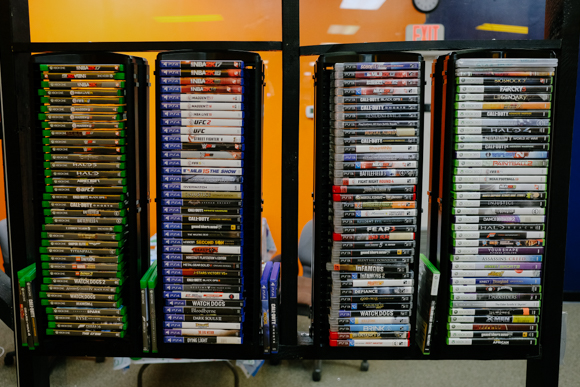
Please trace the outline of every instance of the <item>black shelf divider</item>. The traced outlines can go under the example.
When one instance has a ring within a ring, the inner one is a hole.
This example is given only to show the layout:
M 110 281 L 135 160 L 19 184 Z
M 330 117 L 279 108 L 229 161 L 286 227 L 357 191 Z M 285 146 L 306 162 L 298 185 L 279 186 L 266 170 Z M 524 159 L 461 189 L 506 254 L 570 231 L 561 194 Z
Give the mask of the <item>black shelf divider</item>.
M 556 129 L 552 143 L 557 152 L 553 155 L 550 181 L 560 187 L 552 193 L 551 211 L 554 215 L 549 220 L 550 256 L 557 257 L 544 271 L 545 284 L 550 287 L 545 293 L 544 319 L 542 325 L 542 340 L 539 356 L 527 358 L 527 387 L 554 386 L 558 383 L 560 346 L 562 288 L 563 282 L 568 191 L 574 110 L 575 84 L 577 73 L 580 26 L 580 3 L 576 0 L 546 0 L 545 37 L 549 40 L 533 41 L 528 40 L 490 41 L 383 42 L 311 46 L 300 47 L 299 24 L 299 1 L 282 0 L 282 42 L 231 42 L 125 42 L 31 43 L 28 1 L 5 0 L 0 3 L 0 54 L 2 65 L 0 75 L 2 83 L 3 142 L 9 241 L 12 260 L 12 278 L 16 278 L 16 273 L 36 260 L 37 252 L 31 223 L 33 207 L 29 205 L 33 193 L 32 157 L 34 148 L 30 129 L 33 125 L 30 100 L 31 79 L 27 70 L 32 52 L 69 51 L 83 52 L 102 51 L 160 51 L 184 49 L 210 50 L 283 51 L 283 116 L 282 167 L 283 269 L 282 290 L 288 296 L 283 296 L 281 348 L 277 355 L 263 355 L 260 345 L 248 351 L 235 351 L 215 349 L 177 353 L 160 353 L 150 357 L 211 357 L 249 359 L 313 358 L 318 359 L 412 359 L 416 360 L 445 359 L 501 360 L 522 359 L 521 353 L 506 351 L 492 354 L 478 349 L 465 353 L 433 350 L 431 356 L 424 356 L 414 346 L 403 356 L 399 351 L 393 355 L 367 351 L 326 351 L 320 347 L 320 337 L 313 337 L 315 346 L 305 345 L 296 338 L 296 296 L 290 294 L 296 291 L 298 223 L 298 127 L 300 111 L 298 82 L 300 77 L 299 57 L 339 52 L 364 52 L 483 49 L 538 49 L 555 51 L 559 59 L 557 88 Z M 59 345 L 47 344 L 45 349 L 32 351 L 16 345 L 18 386 L 50 386 L 47 354 L 70 356 L 88 355 L 77 343 Z M 91 351 L 91 356 L 123 356 L 146 357 L 138 344 L 138 351 L 115 348 L 95 342 Z M 13 304 L 17 304 L 17 282 L 13 281 Z M 20 336 L 20 324 L 15 324 L 15 342 Z M 313 309 L 320 310 L 320 304 L 314 299 Z M 15 307 L 14 321 L 20 318 Z M 148 131 L 143 125 L 139 130 Z

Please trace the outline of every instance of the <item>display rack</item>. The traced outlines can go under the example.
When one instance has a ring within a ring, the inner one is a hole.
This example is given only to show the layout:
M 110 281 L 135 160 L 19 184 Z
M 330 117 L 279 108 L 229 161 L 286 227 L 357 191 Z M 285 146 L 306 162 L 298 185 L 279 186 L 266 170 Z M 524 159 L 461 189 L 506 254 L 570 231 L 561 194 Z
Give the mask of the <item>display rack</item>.
M 160 69 L 160 60 L 239 60 L 244 62 L 244 110 L 245 114 L 244 125 L 244 145 L 243 222 L 244 243 L 243 248 L 243 267 L 244 291 L 246 299 L 245 312 L 245 319 L 243 323 L 243 343 L 239 345 L 194 345 L 196 349 L 203 350 L 205 358 L 221 358 L 225 350 L 233 358 L 257 358 L 261 356 L 260 323 L 261 305 L 259 301 L 259 282 L 261 271 L 260 246 L 261 236 L 262 162 L 262 131 L 264 74 L 263 63 L 259 55 L 255 53 L 231 50 L 215 51 L 196 51 L 161 52 L 156 59 L 156 70 Z M 159 352 L 155 357 L 189 357 L 192 351 L 192 344 L 168 344 L 159 339 Z M 161 77 L 156 76 L 156 117 L 156 143 L 162 145 L 161 120 Z M 157 316 L 163 316 L 164 300 L 160 289 L 156 294 Z M 159 145 L 156 155 L 157 176 L 162 176 L 161 146 Z M 162 211 L 157 211 L 157 230 L 162 230 Z M 162 339 L 163 321 L 159 317 L 157 327 L 158 336 Z M 157 179 L 157 201 L 161 202 L 161 179 Z M 162 262 L 162 247 L 157 248 L 158 262 Z M 158 278 L 162 277 L 163 265 L 157 264 Z
M 554 51 L 559 61 L 558 72 L 556 121 L 560 132 L 553 140 L 552 180 L 558 182 L 558 188 L 551 198 L 551 211 L 559 217 L 550 223 L 550 256 L 564 257 L 568 195 L 575 89 L 566 85 L 575 84 L 578 59 L 580 3 L 574 0 L 548 0 L 546 4 L 545 41 L 456 41 L 365 43 L 300 47 L 299 1 L 282 0 L 282 42 L 123 42 L 75 43 L 31 43 L 30 36 L 28 2 L 9 0 L 0 3 L 0 35 L 4 37 L 0 42 L 3 125 L 6 195 L 12 265 L 12 278 L 16 278 L 16 272 L 34 262 L 37 254 L 33 222 L 34 217 L 33 196 L 34 175 L 32 147 L 33 141 L 31 78 L 27 71 L 32 53 L 45 52 L 75 52 L 114 51 L 122 52 L 157 51 L 185 49 L 199 51 L 214 50 L 281 51 L 283 76 L 282 135 L 282 263 L 285 268 L 282 275 L 282 317 L 281 348 L 278 354 L 265 357 L 271 359 L 309 358 L 326 359 L 361 359 L 361 352 L 329 351 L 317 341 L 315 346 L 310 341 L 298 340 L 296 318 L 297 312 L 298 168 L 300 98 L 298 85 L 300 81 L 300 56 L 344 52 L 383 53 L 394 51 L 444 50 L 448 52 L 467 49 L 541 49 Z M 564 258 L 552 262 L 544 273 L 545 299 L 544 318 L 541 328 L 542 343 L 537 354 L 492 352 L 479 348 L 460 354 L 435 345 L 430 356 L 425 357 L 415 345 L 405 354 L 376 351 L 368 359 L 448 359 L 527 359 L 527 386 L 557 385 L 559 368 Z M 139 339 L 134 349 L 112 345 L 90 346 L 73 345 L 48 347 L 34 352 L 16 345 L 18 382 L 22 386 L 49 386 L 48 356 L 142 356 Z M 234 353 L 227 348 L 185 353 L 164 353 L 163 356 L 209 357 L 249 359 L 265 358 L 257 345 L 254 350 Z M 20 339 L 19 324 L 16 324 L 15 339 Z M 17 303 L 17 293 L 13 291 L 13 305 Z
M 329 308 L 328 302 L 330 286 L 332 282 L 326 266 L 329 260 L 332 241 L 331 222 L 333 201 L 332 196 L 332 172 L 330 167 L 333 163 L 331 136 L 332 131 L 330 122 L 331 76 L 335 63 L 356 62 L 418 62 L 420 66 L 418 102 L 419 100 L 419 123 L 417 136 L 420 140 L 418 155 L 418 170 L 416 190 L 417 194 L 416 207 L 421 209 L 422 188 L 423 133 L 425 68 L 422 56 L 418 54 L 392 51 L 391 52 L 368 54 L 363 52 L 351 53 L 334 53 L 321 55 L 316 62 L 315 75 L 315 133 L 314 198 L 313 273 L 312 302 L 313 338 L 314 346 L 324 354 L 346 355 L 350 358 L 383 358 L 387 356 L 411 356 L 415 351 L 415 321 L 418 290 L 418 279 L 414 281 L 413 301 L 411 311 L 412 329 L 410 335 L 410 348 L 338 348 L 329 346 L 328 339 L 329 324 L 328 320 Z M 421 233 L 417 231 L 415 239 L 416 246 L 410 270 L 418 276 L 419 248 L 421 244 Z M 416 226 L 421 227 L 421 212 L 416 217 Z

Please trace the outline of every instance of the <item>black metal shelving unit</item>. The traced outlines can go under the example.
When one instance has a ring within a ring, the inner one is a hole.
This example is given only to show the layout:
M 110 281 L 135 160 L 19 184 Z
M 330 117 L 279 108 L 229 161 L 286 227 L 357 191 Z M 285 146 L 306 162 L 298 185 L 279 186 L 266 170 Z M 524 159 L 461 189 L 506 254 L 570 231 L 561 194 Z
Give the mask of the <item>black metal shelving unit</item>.
M 30 229 L 34 219 L 33 190 L 34 173 L 32 147 L 31 83 L 35 81 L 28 72 L 32 52 L 92 52 L 96 51 L 123 52 L 185 50 L 205 51 L 210 50 L 282 51 L 283 80 L 282 133 L 282 264 L 282 329 L 280 353 L 265 357 L 274 360 L 286 358 L 333 359 L 362 359 L 361 352 L 328 350 L 319 342 L 299 341 L 296 330 L 297 293 L 298 187 L 299 102 L 300 56 L 345 52 L 370 54 L 397 51 L 443 50 L 449 52 L 468 49 L 502 50 L 517 49 L 553 50 L 559 59 L 557 105 L 555 121 L 561 130 L 553 139 L 552 174 L 550 178 L 559 187 L 552 195 L 551 212 L 559 215 L 557 220 L 549 220 L 550 257 L 564 257 L 568 195 L 575 89 L 566 85 L 576 84 L 580 27 L 580 2 L 573 0 L 546 0 L 545 41 L 456 41 L 368 43 L 310 46 L 300 47 L 299 2 L 295 0 L 282 0 L 282 41 L 244 42 L 163 42 L 31 43 L 30 36 L 28 2 L 5 0 L 0 3 L 0 43 L 3 125 L 6 195 L 12 265 L 12 278 L 16 278 L 16 272 L 36 261 L 35 236 Z M 539 354 L 527 354 L 490 351 L 478 347 L 468 353 L 460 353 L 434 347 L 430 356 L 423 356 L 415 345 L 407 353 L 373 351 L 363 358 L 384 360 L 395 359 L 470 359 L 474 360 L 527 359 L 527 386 L 557 386 L 559 366 L 562 294 L 564 262 L 562 258 L 551 262 L 544 273 L 545 299 Z M 18 379 L 21 386 L 49 386 L 48 356 L 129 356 L 142 357 L 141 348 L 119 347 L 113 344 L 90 347 L 72 344 L 67 346 L 55 346 L 34 352 L 16 345 Z M 191 351 L 182 357 L 265 358 L 259 347 L 246 352 L 231 352 L 228 345 L 223 350 Z M 19 340 L 19 324 L 16 324 L 15 339 Z M 13 292 L 13 305 L 17 303 L 17 292 Z M 312 308 L 320 311 L 320 306 L 315 303 Z M 141 154 L 142 164 L 146 155 Z M 145 191 L 140 196 L 145 200 Z M 147 246 L 143 239 L 141 246 Z

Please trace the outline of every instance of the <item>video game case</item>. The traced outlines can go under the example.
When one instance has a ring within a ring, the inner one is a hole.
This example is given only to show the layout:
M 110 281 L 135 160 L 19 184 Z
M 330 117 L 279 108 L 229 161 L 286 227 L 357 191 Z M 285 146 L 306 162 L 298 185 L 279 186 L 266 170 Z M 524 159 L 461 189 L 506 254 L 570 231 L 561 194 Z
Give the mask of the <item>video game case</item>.
M 458 85 L 472 84 L 475 85 L 514 85 L 518 86 L 523 85 L 550 85 L 554 82 L 552 77 L 457 77 L 456 81 Z
M 43 278 L 43 284 L 66 285 L 77 285 L 100 286 L 119 286 L 123 285 L 124 281 L 124 277 L 118 278 L 97 278 L 81 277 L 69 276 L 71 277 L 57 278 Z
M 213 191 L 215 192 L 199 191 L 162 191 L 162 198 L 173 198 L 196 199 L 242 199 L 243 196 L 242 192 L 221 192 Z
M 244 320 L 244 315 L 223 315 L 201 314 L 170 314 L 164 313 L 164 321 L 168 321 L 195 322 L 210 322 L 233 323 L 242 323 Z
M 162 135 L 168 135 L 180 137 L 183 136 L 212 136 L 221 135 L 236 136 L 241 137 L 244 133 L 244 127 L 236 127 L 228 126 L 226 127 L 161 127 L 161 131 Z
M 504 126 L 527 127 L 531 126 L 542 127 L 550 126 L 552 122 L 548 119 L 538 118 L 512 118 L 514 119 L 506 118 L 459 118 L 454 121 L 456 126 Z
M 213 245 L 209 246 L 203 245 L 164 245 L 161 250 L 165 253 L 173 253 L 171 252 L 180 253 L 219 254 L 236 254 L 238 255 L 242 253 L 241 246 L 219 246 Z
M 334 163 L 334 170 L 347 170 L 345 171 L 357 170 L 364 169 L 362 170 L 371 169 L 400 168 L 417 168 L 419 164 L 415 161 L 387 162 L 382 161 L 368 162 L 342 162 L 338 161 Z
M 338 121 L 365 120 L 379 120 L 402 119 L 419 119 L 419 112 L 395 111 L 390 111 L 375 111 L 371 112 L 365 111 L 361 112 L 357 111 L 335 111 L 330 113 L 330 118 Z M 549 115 L 539 115 L 539 117 L 549 117 Z
M 379 218 L 340 218 L 334 220 L 334 227 L 347 226 L 360 226 L 401 225 L 412 225 L 416 223 L 416 217 L 401 217 Z
M 243 69 L 196 69 L 192 70 L 186 69 L 168 69 L 164 68 L 160 70 L 160 76 L 164 77 L 171 76 L 175 76 L 179 77 L 181 76 L 204 77 L 243 77 Z
M 394 233 L 380 234 L 362 234 L 364 233 L 343 234 L 333 233 L 333 241 L 369 241 L 392 240 L 396 241 L 415 240 L 415 232 L 392 232 Z
M 417 111 L 419 105 L 417 104 L 384 103 L 382 104 L 331 104 L 330 107 L 331 111 L 342 112 L 355 112 L 362 111 L 360 112 L 383 111 Z M 410 135 L 417 135 L 415 130 L 411 130 L 415 133 Z M 392 132 L 397 133 L 397 129 L 394 129 Z
M 488 150 L 494 150 L 517 151 L 528 151 L 549 150 L 551 145 L 547 144 L 537 143 L 532 144 L 524 143 L 455 143 L 455 150 L 459 151 Z
M 356 340 L 361 339 L 388 339 L 399 338 L 397 339 L 405 338 L 409 338 L 410 336 L 409 332 L 360 332 L 348 333 L 330 332 L 329 338 L 332 340 L 345 340 L 352 339 Z
M 96 88 L 88 89 L 73 88 L 69 89 L 38 89 L 38 96 L 65 97 L 88 97 L 105 96 L 109 97 L 114 96 L 123 96 L 125 92 L 121 89 L 116 89 L 112 88 L 100 89 Z
M 40 111 L 44 113 L 80 113 L 84 112 L 105 113 L 122 113 L 126 110 L 124 106 L 95 105 L 78 105 L 73 106 L 65 105 L 40 105 Z
M 167 86 L 169 85 L 164 85 L 160 87 L 160 93 L 220 93 L 227 94 L 225 93 L 240 94 L 244 94 L 244 86 L 232 85 L 219 86 L 207 85 L 183 86 L 175 85 Z
M 497 152 L 499 151 L 491 152 L 473 152 L 475 151 L 469 152 L 462 151 L 460 152 L 455 152 L 456 158 L 461 159 L 500 159 L 504 158 L 511 159 L 548 159 L 548 152 L 542 151 L 515 151 Z M 459 160 L 460 163 L 464 160 Z M 520 161 L 527 161 L 525 160 L 517 160 Z
M 45 154 L 44 157 L 45 161 L 74 161 L 107 162 L 126 161 L 126 156 L 121 154 L 117 155 L 91 154 L 93 153 L 85 154 L 77 154 L 74 153 L 70 154 Z
M 488 331 L 490 332 L 482 331 L 448 331 L 448 338 L 472 338 L 479 339 L 477 338 L 496 339 L 523 338 L 536 338 L 539 336 L 539 332 L 529 331 Z
M 402 153 L 411 152 L 418 152 L 419 150 L 418 145 L 395 145 L 379 144 L 377 145 L 351 145 L 347 146 L 335 145 L 333 149 L 336 154 L 365 153 L 381 153 L 398 152 Z M 347 123 L 349 121 L 344 121 Z
M 331 318 L 344 318 L 367 317 L 404 317 L 409 318 L 412 314 L 412 309 L 400 310 L 388 309 L 352 310 L 344 310 L 334 309 L 334 305 L 339 308 L 342 304 L 333 304 L 330 310 L 330 314 L 329 314 Z M 371 306 L 380 307 L 376 303 Z M 351 309 L 353 305 L 351 304 Z
M 495 239 L 454 239 L 453 245 L 459 247 L 509 247 L 532 246 L 545 246 L 545 239 L 539 239 Z M 466 265 L 458 264 L 457 268 L 462 267 L 466 267 Z
M 546 135 L 545 136 L 531 135 L 465 135 L 464 134 L 456 136 L 456 142 L 472 142 L 476 143 L 487 142 L 508 142 L 537 143 L 548 142 L 550 141 L 550 137 Z
M 243 307 L 209 307 L 187 306 L 180 307 L 174 306 L 167 306 L 162 309 L 165 314 L 181 314 L 204 315 L 212 316 L 215 315 L 220 315 L 239 316 L 244 314 Z M 217 301 L 228 301 L 226 300 L 216 300 Z M 233 301 L 239 303 L 243 301 L 241 301 Z
M 402 287 L 398 286 L 386 287 L 375 287 L 359 288 L 341 288 L 337 290 L 335 294 L 340 297 L 345 296 L 370 296 L 379 295 L 402 294 L 413 294 L 413 287 Z
M 190 118 L 231 119 L 243 119 L 245 115 L 244 111 L 238 110 L 161 110 L 161 118 Z M 232 123 L 228 126 L 243 126 L 243 121 L 236 120 L 235 123 Z M 540 117 L 547 116 L 544 115 Z
M 227 224 L 233 226 L 228 226 L 229 230 L 236 230 L 236 225 L 241 224 L 244 218 L 240 215 L 230 215 L 208 214 L 162 214 L 162 222 L 180 222 L 184 224 L 195 223 Z M 189 230 L 193 228 L 188 227 Z M 217 227 L 212 228 L 215 230 Z
M 242 323 L 214 322 L 182 322 L 164 321 L 162 326 L 166 329 L 227 329 L 242 330 Z
M 125 226 L 121 225 L 110 226 L 108 225 L 93 225 L 71 224 L 46 224 L 42 225 L 42 231 L 60 232 L 83 231 L 89 232 L 120 233 L 125 233 Z M 50 195 L 56 198 L 60 198 L 61 195 Z
M 335 105 L 344 104 L 366 104 L 389 103 L 415 103 L 419 102 L 419 96 L 415 95 L 379 95 L 375 96 L 369 95 L 360 95 L 358 96 L 335 96 L 330 98 L 330 103 Z
M 243 308 L 245 305 L 245 300 L 210 300 L 212 299 L 204 300 L 179 300 L 169 299 L 165 301 L 167 306 L 176 307 L 185 307 L 208 308 Z
M 335 153 L 333 156 L 335 162 L 344 162 L 367 161 L 387 161 L 410 160 L 419 160 L 419 153 L 382 153 L 362 153 L 358 154 L 344 153 Z
M 81 80 L 58 81 L 52 80 L 42 80 L 39 87 L 51 89 L 79 89 L 83 90 L 89 88 L 91 89 L 96 88 L 117 88 L 121 89 L 125 87 L 125 80 L 93 80 L 89 81 Z M 125 104 L 124 97 L 116 98 L 107 98 L 97 97 L 87 98 L 76 96 L 73 98 L 65 98 L 63 99 L 71 100 L 70 103 L 80 104 L 83 103 L 95 103 L 118 104 Z M 57 98 L 41 98 L 41 103 L 48 103 L 53 104 L 58 102 L 53 100 Z
M 124 258 L 123 254 L 108 256 L 97 256 L 89 255 L 87 256 L 83 255 L 79 256 L 69 255 L 57 255 L 41 254 L 41 261 L 44 262 L 65 263 L 69 262 L 82 263 L 97 263 L 120 264 Z
M 480 230 L 489 231 L 543 231 L 546 225 L 538 223 L 539 224 L 452 224 L 452 230 L 461 231 L 478 231 Z
M 174 150 L 197 151 L 244 151 L 246 145 L 238 143 L 204 143 L 182 142 L 164 142 L 160 144 L 162 150 Z
M 398 87 L 404 87 L 419 86 L 420 84 L 419 79 L 405 79 L 397 78 L 399 79 L 387 78 L 374 78 L 370 79 L 366 78 L 358 78 L 356 79 L 339 79 L 331 80 L 330 85 L 331 88 L 347 88 L 351 87 L 364 88 L 370 86 L 381 88 L 385 86 Z M 343 91 L 342 93 L 335 91 L 339 95 L 356 95 L 360 93 L 351 93 Z M 376 92 L 374 94 L 385 94 L 385 92 L 380 93 Z M 386 92 L 388 94 L 395 93 L 397 92 Z M 417 92 L 413 93 L 417 95 Z
M 191 337 L 169 336 L 164 336 L 164 343 L 197 344 L 242 344 L 243 340 L 243 337 Z
M 48 314 L 47 317 L 48 321 L 71 322 L 99 323 L 127 323 L 127 316 L 125 315 L 120 316 L 98 315 L 97 316 L 91 315 L 60 315 Z
M 454 262 L 541 262 L 543 258 L 542 255 L 476 255 L 450 255 L 450 260 Z
M 510 301 L 514 300 L 523 301 L 530 301 L 541 300 L 542 298 L 541 294 L 537 293 L 533 294 L 525 293 L 486 293 L 482 294 L 478 293 L 452 293 L 450 299 L 456 301 L 488 301 L 503 300 Z
M 211 291 L 234 293 L 241 293 L 243 290 L 243 286 L 222 284 L 164 284 L 162 289 L 166 291 L 193 292 L 213 292 Z
M 242 298 L 241 294 L 237 293 L 205 292 L 171 292 L 163 291 L 163 298 L 176 299 L 229 299 L 238 300 Z
M 335 222 L 343 218 L 353 218 L 378 217 L 407 217 L 411 216 L 413 217 L 417 216 L 417 209 L 388 209 L 386 210 L 352 210 L 354 211 L 346 210 L 334 210 L 334 218 Z
M 161 233 L 163 237 L 181 238 L 243 238 L 243 232 L 231 231 L 191 231 L 169 230 L 165 230 Z
M 156 267 L 152 271 L 147 281 L 147 286 L 148 296 L 147 301 L 148 303 L 150 335 L 151 339 L 151 353 L 158 353 L 157 323 L 156 299 L 156 290 L 158 279 L 158 271 Z
M 540 316 L 540 308 L 449 308 L 449 315 L 456 316 L 523 316 Z
M 537 207 L 542 208 L 546 207 L 547 202 L 544 200 L 454 200 L 452 203 L 453 207 L 485 207 L 483 208 L 492 207 Z
M 279 262 L 273 262 L 272 269 L 268 282 L 269 313 L 270 333 L 270 353 L 278 353 L 279 347 L 279 340 L 280 331 L 278 318 L 280 302 L 279 298 L 280 294 L 279 284 L 281 265 Z
M 70 292 L 63 293 L 59 292 L 50 292 L 41 291 L 38 296 L 43 299 L 57 300 L 61 299 L 66 300 L 79 300 L 102 301 L 117 301 L 120 297 L 118 293 L 113 294 L 90 293 Z
M 126 329 L 128 323 L 116 323 L 108 322 L 90 323 L 84 322 L 80 323 L 66 322 L 48 322 L 48 329 L 83 330 L 83 331 L 90 330 L 118 331 Z
M 160 65 L 161 69 L 206 69 L 210 69 L 211 71 L 229 69 L 240 69 L 240 70 L 244 68 L 244 61 L 222 60 L 218 61 L 196 60 L 187 60 L 183 61 L 171 60 L 160 60 Z
M 216 184 L 208 183 L 161 183 L 161 189 L 164 190 L 193 191 L 228 191 L 239 192 L 243 191 L 242 184 L 226 184 L 214 183 Z
M 243 183 L 244 178 L 241 176 L 212 175 L 211 175 L 162 175 L 160 179 L 162 182 L 173 183 L 199 183 L 218 184 L 222 184 Z
M 220 336 L 239 337 L 243 336 L 240 330 L 216 329 L 164 329 L 163 332 L 165 336 Z
M 541 301 L 528 301 L 510 300 L 488 301 L 453 301 L 453 299 L 450 303 L 450 308 L 486 308 L 495 307 L 500 308 L 504 307 L 511 308 L 516 307 L 520 308 L 524 307 L 535 308 L 540 308 Z M 525 329 L 519 329 L 522 330 L 527 330 Z
M 342 235 L 342 237 L 349 237 L 344 234 L 359 234 L 363 235 L 367 234 L 392 233 L 408 233 L 410 232 L 415 233 L 417 230 L 417 226 L 413 225 L 394 225 L 390 226 L 334 226 L 334 233 Z
M 374 324 L 410 324 L 410 317 L 364 317 L 342 318 L 336 318 L 330 317 L 328 322 L 332 325 L 344 325 L 359 324 L 363 325 Z
M 194 245 L 217 246 L 243 246 L 243 240 L 239 239 L 192 239 L 176 238 L 170 237 L 172 238 L 162 238 L 162 245 Z
M 447 338 L 447 345 L 537 345 L 537 338 L 468 338 Z
M 496 184 L 480 184 L 463 183 L 459 184 L 453 184 L 452 189 L 456 191 L 504 191 L 508 190 L 513 191 L 547 191 L 547 184 L 528 184 L 524 183 L 518 184 L 519 183 L 511 184 L 504 183 Z
M 408 340 L 381 339 L 375 338 L 377 339 L 360 339 L 354 340 L 350 339 L 346 340 L 329 340 L 329 345 L 332 347 L 410 347 L 410 341 Z
M 77 240 L 91 240 L 112 241 L 116 241 L 120 240 L 124 237 L 124 233 L 74 233 L 54 232 L 48 231 L 50 232 L 42 232 L 41 235 L 42 238 L 54 239 Z
M 448 322 L 459 323 L 511 323 L 519 323 L 534 324 L 539 322 L 539 316 L 533 316 L 535 315 L 527 316 L 518 315 L 498 316 L 489 315 L 487 316 L 453 316 L 453 315 L 448 318 Z
M 99 308 L 81 307 L 77 308 L 69 307 L 46 307 L 46 313 L 50 315 L 77 315 L 81 316 L 88 315 L 92 316 L 96 315 L 111 316 L 124 316 L 126 313 L 126 308 L 124 306 L 116 308 Z
M 161 76 L 160 79 L 160 84 L 165 85 L 244 85 L 244 78 L 240 77 L 165 77 Z
M 460 255 L 463 254 L 472 255 L 476 254 L 489 255 L 501 255 L 505 254 L 507 255 L 511 254 L 518 255 L 525 255 L 544 254 L 544 247 L 486 247 L 470 248 L 454 247 L 452 250 L 452 254 L 456 254 Z
M 476 102 L 456 102 L 454 105 L 456 109 L 469 110 L 469 109 L 474 110 L 478 109 L 481 110 L 515 110 L 544 109 L 548 110 L 551 109 L 551 102 L 497 102 L 493 103 L 487 102 L 482 103 Z
M 331 120 L 330 127 L 335 131 L 338 129 L 374 129 L 395 128 L 400 127 L 411 128 L 415 128 L 419 126 L 419 120 L 367 120 L 349 121 Z
M 503 270 L 505 269 L 497 270 L 485 270 L 452 270 L 451 275 L 453 278 L 472 277 L 532 277 L 532 278 L 541 276 L 541 270 Z
M 337 63 L 334 68 L 335 72 L 342 71 L 359 71 L 364 70 L 371 71 L 380 70 L 384 71 L 405 70 L 420 70 L 420 62 L 347 62 L 345 63 Z
M 331 332 L 394 332 L 398 331 L 402 332 L 411 330 L 410 324 L 383 324 L 379 325 L 351 325 L 331 326 L 330 328 Z
M 332 257 L 357 257 L 380 256 L 414 256 L 415 248 L 408 248 L 404 249 L 398 248 L 400 249 L 371 249 L 349 250 L 332 250 Z
M 448 323 L 448 330 L 458 330 L 479 331 L 483 330 L 490 331 L 488 330 L 509 331 L 538 331 L 538 324 L 478 324 L 456 323 Z
M 534 278 L 534 277 L 523 278 L 503 276 L 507 278 L 465 278 L 451 278 L 450 284 L 453 285 L 541 285 L 541 280 L 539 276 Z
M 506 136 L 525 135 L 548 135 L 550 132 L 550 127 L 478 127 L 455 127 L 455 134 L 468 135 L 478 135 L 497 136 L 501 136 L 506 135 Z
M 395 84 L 391 87 L 364 87 L 364 85 L 356 87 L 343 87 L 337 86 L 331 91 L 332 95 L 337 96 L 342 96 L 346 97 L 348 96 L 371 95 L 416 95 L 420 93 L 420 88 L 416 87 L 400 87 L 406 85 L 398 84 L 400 85 Z
M 196 254 L 164 253 L 161 258 L 166 261 L 178 261 L 201 262 L 213 262 L 217 263 L 222 262 L 242 262 L 242 255 L 235 255 L 200 254 Z
M 79 330 L 67 330 L 51 329 L 47 329 L 46 332 L 47 335 L 64 336 L 72 336 L 79 337 L 83 336 L 92 337 L 115 338 L 123 338 L 126 332 L 122 331 L 101 331 Z
M 102 255 L 116 255 L 121 254 L 121 249 L 111 248 L 103 248 L 63 247 L 40 247 L 39 249 L 41 254 L 79 254 Z
M 354 170 L 345 170 L 335 169 L 332 174 L 336 177 L 360 178 L 361 177 L 383 177 L 387 176 L 400 177 L 418 176 L 418 169 L 382 169 L 360 170 L 352 171 Z
M 394 193 L 392 194 L 401 193 L 413 193 L 416 191 L 416 187 L 413 185 L 389 185 L 367 186 L 355 186 L 333 185 L 332 190 L 333 194 L 375 194 L 388 193 L 386 194 Z
M 108 279 L 117 278 L 124 278 L 124 272 L 116 271 L 107 271 L 101 270 L 97 271 L 75 270 L 76 271 L 56 270 L 51 269 L 49 270 L 43 270 L 42 275 L 46 277 L 76 277 Z
M 42 284 L 40 290 L 43 292 L 68 292 L 91 293 L 99 293 L 116 294 L 120 293 L 121 288 L 113 286 L 80 286 L 66 285 L 62 285 Z
M 349 249 L 360 249 L 395 248 L 407 248 L 416 247 L 416 242 L 412 240 L 372 240 L 370 241 L 333 241 L 332 249 L 333 251 L 333 256 L 335 251 Z
M 41 299 L 41 305 L 45 306 L 56 307 L 79 307 L 102 308 L 121 308 L 123 302 L 122 298 L 116 301 L 103 301 L 79 300 L 67 300 L 45 299 Z
M 412 256 L 400 257 L 356 257 L 354 258 L 333 256 L 330 263 L 326 263 L 328 268 L 328 265 L 358 265 L 391 264 L 396 264 L 400 263 L 409 264 L 413 263 L 414 259 Z M 389 272 L 383 277 L 378 276 L 375 278 L 390 278 L 394 279 L 413 278 L 413 272 Z
M 335 79 L 348 79 L 353 78 L 357 79 L 362 78 L 372 78 L 370 79 L 379 78 L 418 78 L 420 75 L 420 71 L 350 71 L 336 70 L 331 73 L 331 77 Z
M 235 94 L 186 94 L 182 93 L 180 94 L 161 94 L 160 97 L 161 101 L 166 102 L 231 102 L 243 102 L 243 95 Z

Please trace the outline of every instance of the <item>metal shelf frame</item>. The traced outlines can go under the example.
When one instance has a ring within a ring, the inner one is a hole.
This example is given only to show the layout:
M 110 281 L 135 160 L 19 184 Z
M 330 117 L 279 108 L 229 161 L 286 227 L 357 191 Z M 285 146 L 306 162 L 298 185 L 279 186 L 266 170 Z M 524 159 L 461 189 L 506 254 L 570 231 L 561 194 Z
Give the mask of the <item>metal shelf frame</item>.
M 559 136 L 555 136 L 552 179 L 559 188 L 551 209 L 559 218 L 550 224 L 552 256 L 565 257 L 566 225 L 575 92 L 574 86 L 577 74 L 580 27 L 580 2 L 576 0 L 546 0 L 545 40 L 537 41 L 462 41 L 360 43 L 300 47 L 299 0 L 282 0 L 282 41 L 158 42 L 32 43 L 30 37 L 28 1 L 2 0 L 0 4 L 0 83 L 2 87 L 3 143 L 8 227 L 13 279 L 18 271 L 35 261 L 37 253 L 26 247 L 32 245 L 35 237 L 29 234 L 25 219 L 33 219 L 32 193 L 23 189 L 33 177 L 32 155 L 28 150 L 32 135 L 30 121 L 31 104 L 29 94 L 31 80 L 27 70 L 32 53 L 45 52 L 121 51 L 126 52 L 179 50 L 212 50 L 281 51 L 283 69 L 282 142 L 282 260 L 284 268 L 282 276 L 282 317 L 281 346 L 279 354 L 263 356 L 260 349 L 236 354 L 238 358 L 297 359 L 363 359 L 388 360 L 392 359 L 435 360 L 468 359 L 477 360 L 522 359 L 520 354 L 509 351 L 486 351 L 480 347 L 461 354 L 442 351 L 424 357 L 416 347 L 403 355 L 391 352 L 369 351 L 353 348 L 340 351 L 324 351 L 310 342 L 308 346 L 297 336 L 298 212 L 298 167 L 300 100 L 300 56 L 334 53 L 442 50 L 448 52 L 466 49 L 537 49 L 554 50 L 559 58 L 556 120 Z M 556 386 L 558 382 L 564 263 L 564 258 L 553 261 L 545 274 L 545 311 L 542 326 L 540 355 L 527 358 L 527 386 Z M 16 344 L 18 386 L 50 386 L 48 356 L 146 356 L 117 348 L 112 341 L 86 348 L 78 345 L 61 345 L 32 352 Z M 13 281 L 13 305 L 17 305 L 16 281 Z M 19 340 L 19 324 L 15 324 L 15 341 Z M 231 357 L 231 353 L 223 353 L 223 357 Z M 20 317 L 14 314 L 14 322 Z M 196 356 L 208 357 L 205 353 Z

